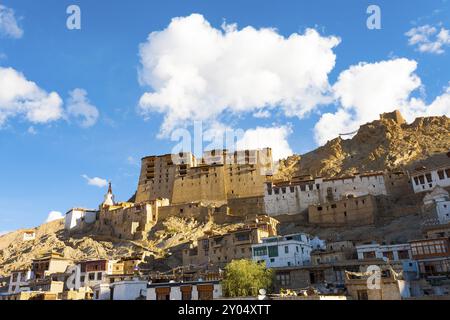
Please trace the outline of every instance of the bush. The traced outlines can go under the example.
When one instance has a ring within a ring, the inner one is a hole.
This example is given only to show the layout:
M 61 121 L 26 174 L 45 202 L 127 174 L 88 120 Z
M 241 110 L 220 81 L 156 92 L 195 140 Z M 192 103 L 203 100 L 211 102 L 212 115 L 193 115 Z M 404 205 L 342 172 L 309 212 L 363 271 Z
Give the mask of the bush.
M 234 260 L 225 267 L 225 271 L 224 278 L 222 282 L 222 286 L 224 294 L 227 297 L 257 296 L 259 289 L 265 289 L 271 291 L 273 279 L 273 274 L 272 270 L 266 268 L 264 264 L 258 263 L 251 260 Z

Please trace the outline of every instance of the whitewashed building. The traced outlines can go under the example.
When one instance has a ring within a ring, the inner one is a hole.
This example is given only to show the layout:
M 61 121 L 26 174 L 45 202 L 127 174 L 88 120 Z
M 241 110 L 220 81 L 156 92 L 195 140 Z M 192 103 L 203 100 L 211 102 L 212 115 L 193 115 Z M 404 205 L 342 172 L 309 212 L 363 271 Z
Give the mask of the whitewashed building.
M 31 241 L 35 240 L 36 236 L 36 234 L 35 230 L 31 229 L 29 230 L 25 230 L 23 233 L 23 241 Z
M 285 214 L 290 215 L 302 213 L 311 205 L 317 205 L 323 203 L 337 201 L 351 196 L 358 197 L 370 194 L 375 196 L 380 195 L 387 195 L 387 191 L 385 183 L 385 178 L 383 173 L 371 173 L 339 178 L 325 179 L 321 178 L 293 183 L 288 183 L 274 184 L 270 182 L 266 184 L 265 189 L 264 200 L 265 210 L 268 215 L 275 216 Z
M 307 265 L 311 263 L 311 257 L 312 245 L 309 235 L 302 233 L 297 234 L 271 237 L 262 239 L 263 243 L 252 245 L 252 257 L 254 261 L 261 262 L 265 262 L 267 268 L 271 268 L 278 267 L 299 266 Z
M 12 294 L 17 293 L 21 291 L 21 288 L 28 286 L 30 280 L 33 278 L 33 274 L 31 270 L 16 270 L 11 272 L 10 276 L 10 280 L 8 288 L 8 294 Z
M 219 281 L 215 280 L 216 281 L 207 281 L 173 282 L 148 284 L 147 289 L 147 300 L 183 300 L 187 301 L 192 300 L 209 300 L 220 299 L 222 296 L 222 287 Z
M 402 244 L 386 245 L 382 245 L 375 243 L 374 244 L 360 245 L 356 247 L 357 254 L 358 260 L 371 259 L 381 259 L 386 258 L 391 261 L 412 260 L 412 255 L 410 243 Z
M 425 207 L 431 207 L 432 210 L 439 222 L 439 223 L 444 224 L 450 222 L 450 197 L 448 192 L 444 189 L 440 187 L 435 187 L 432 192 L 428 193 L 423 200 Z
M 433 190 L 436 186 L 443 187 L 450 187 L 450 152 L 446 154 L 438 154 L 431 158 L 432 162 L 438 164 L 432 168 L 424 166 L 427 164 L 425 161 L 423 166 L 419 165 L 415 170 L 409 173 L 414 192 L 417 193 Z
M 148 282 L 146 281 L 134 279 L 136 280 L 132 280 L 120 281 L 110 284 L 111 295 L 114 300 L 130 300 L 145 299 L 147 296 L 147 288 Z
M 75 289 L 79 289 L 81 287 L 93 287 L 98 284 L 104 283 L 106 281 L 107 275 L 112 275 L 114 265 L 118 260 L 96 259 L 98 260 L 89 260 L 81 261 L 76 264 L 75 279 Z
M 85 224 L 91 224 L 95 223 L 97 216 L 98 210 L 79 208 L 73 208 L 67 212 L 65 216 L 65 230 L 70 231 L 74 229 L 79 228 Z
M 92 287 L 93 293 L 93 300 L 111 300 L 111 295 L 110 284 L 108 283 L 99 283 Z

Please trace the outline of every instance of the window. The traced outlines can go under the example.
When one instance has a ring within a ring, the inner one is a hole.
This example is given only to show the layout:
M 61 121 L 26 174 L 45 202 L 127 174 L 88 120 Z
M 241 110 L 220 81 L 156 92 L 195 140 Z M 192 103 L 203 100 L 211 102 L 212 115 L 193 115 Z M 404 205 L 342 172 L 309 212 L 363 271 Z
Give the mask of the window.
M 289 254 L 289 248 L 290 247 L 286 246 L 284 247 L 286 255 L 288 252 Z
M 384 257 L 390 260 L 394 260 L 394 256 L 392 251 L 385 251 L 387 252 L 383 252 L 383 257 Z
M 398 252 L 398 256 L 400 260 L 404 260 L 409 259 L 409 254 L 408 250 L 399 250 Z
M 89 280 L 91 280 L 91 281 L 95 279 L 95 273 L 89 273 L 89 278 L 88 276 Z
M 366 259 L 372 259 L 376 257 L 376 255 L 374 251 L 369 251 L 371 252 L 364 252 L 363 254 L 363 258 Z
M 428 183 L 431 183 L 432 182 L 432 178 L 431 173 L 428 173 L 424 176 L 426 176 L 426 179 Z
M 425 180 L 423 175 L 422 175 L 418 177 L 419 179 L 420 184 L 425 184 Z
M 291 284 L 291 282 L 290 273 L 280 273 L 276 275 L 276 279 L 279 285 L 283 287 L 284 286 L 290 286 Z
M 250 240 L 250 234 L 248 233 L 238 233 L 235 235 L 235 239 L 238 241 L 245 241 Z
M 442 170 L 438 170 L 437 172 L 440 180 L 444 180 L 445 178 L 444 171 Z
M 278 255 L 278 246 L 269 246 L 268 249 L 268 253 L 269 257 L 277 257 Z

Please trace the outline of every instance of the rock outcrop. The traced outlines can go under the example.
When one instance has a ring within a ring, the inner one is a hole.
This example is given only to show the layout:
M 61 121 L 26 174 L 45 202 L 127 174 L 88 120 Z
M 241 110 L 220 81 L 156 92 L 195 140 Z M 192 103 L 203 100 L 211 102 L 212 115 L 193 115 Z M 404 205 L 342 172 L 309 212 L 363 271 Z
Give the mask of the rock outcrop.
M 447 116 L 435 117 L 420 117 L 410 124 L 406 124 L 399 113 L 394 112 L 381 115 L 380 119 L 361 126 L 356 134 L 350 139 L 345 140 L 339 137 L 329 141 L 323 146 L 303 155 L 294 155 L 285 160 L 281 161 L 279 173 L 274 176 L 278 179 L 284 179 L 308 175 L 330 177 L 336 177 L 361 172 L 402 169 L 419 160 L 423 160 L 437 153 L 444 153 L 450 151 L 450 120 Z

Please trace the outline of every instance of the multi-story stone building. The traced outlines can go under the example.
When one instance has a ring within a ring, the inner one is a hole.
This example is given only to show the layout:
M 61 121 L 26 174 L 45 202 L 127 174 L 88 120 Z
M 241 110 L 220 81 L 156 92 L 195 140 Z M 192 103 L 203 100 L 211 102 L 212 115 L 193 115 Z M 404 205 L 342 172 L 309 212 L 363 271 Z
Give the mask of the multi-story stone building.
M 252 197 L 262 197 L 264 193 L 264 183 L 273 172 L 272 153 L 270 147 L 260 150 L 246 150 L 231 152 L 224 150 L 213 150 L 205 152 L 203 158 L 198 161 L 191 153 L 171 154 L 160 156 L 143 157 L 136 199 L 136 203 L 154 200 L 158 198 L 168 198 L 171 204 L 178 204 L 192 202 L 207 201 L 217 204 L 226 203 L 228 199 Z
M 137 203 L 155 200 L 159 198 L 164 198 L 172 200 L 173 190 L 175 177 L 178 175 L 185 175 L 190 167 L 195 167 L 197 162 L 195 156 L 188 152 L 184 153 L 160 155 L 161 156 L 153 156 L 143 157 L 141 164 L 141 169 L 135 202 Z
M 374 195 L 366 195 L 365 196 L 355 197 L 350 197 L 336 201 L 333 201 L 318 205 L 310 205 L 308 209 L 308 219 L 309 223 L 326 226 L 332 226 L 367 225 L 372 224 L 376 221 L 377 211 L 377 206 Z
M 309 206 L 322 204 L 339 201 L 351 197 L 359 197 L 369 195 L 387 195 L 387 192 L 384 173 L 369 173 L 349 177 L 325 179 L 321 178 L 296 182 L 285 182 L 277 183 L 267 182 L 264 195 L 265 210 L 268 215 L 275 216 L 285 214 L 291 215 L 305 213 Z
M 138 203 L 138 204 L 127 202 L 118 203 L 111 206 L 104 207 L 100 210 L 98 220 L 96 223 L 96 234 L 106 235 L 122 239 L 129 239 L 138 240 L 147 238 L 147 234 L 157 221 L 159 208 L 170 204 L 168 199 L 157 199 L 144 203 Z
M 65 272 L 68 266 L 70 265 L 71 261 L 60 254 L 52 252 L 39 258 L 33 259 L 32 262 L 31 269 L 33 273 L 33 277 L 36 279 L 41 279 L 46 277 L 49 275 L 56 273 L 61 273 Z
M 252 245 L 261 243 L 263 238 L 277 235 L 276 227 L 277 222 L 274 218 L 267 217 L 258 217 L 253 224 L 248 224 L 244 227 L 222 234 L 213 234 L 198 238 L 197 241 L 191 243 L 190 248 L 183 251 L 183 265 L 198 268 L 207 268 L 210 266 L 222 267 L 236 259 L 252 259 Z

